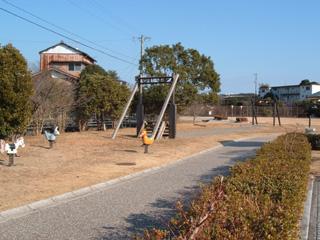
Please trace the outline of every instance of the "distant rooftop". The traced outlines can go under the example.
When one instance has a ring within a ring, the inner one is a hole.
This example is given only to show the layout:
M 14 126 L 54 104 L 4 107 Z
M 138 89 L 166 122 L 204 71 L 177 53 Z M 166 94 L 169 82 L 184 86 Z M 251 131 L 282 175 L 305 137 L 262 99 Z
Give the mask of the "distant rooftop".
M 71 46 L 62 41 L 52 46 L 40 51 L 39 54 L 43 53 L 44 52 L 49 50 L 50 49 L 54 48 L 58 46 L 64 46 L 73 50 L 74 51 L 75 51 L 85 56 L 91 60 L 91 61 L 96 62 L 96 60 L 86 53 L 82 51 L 77 48 Z

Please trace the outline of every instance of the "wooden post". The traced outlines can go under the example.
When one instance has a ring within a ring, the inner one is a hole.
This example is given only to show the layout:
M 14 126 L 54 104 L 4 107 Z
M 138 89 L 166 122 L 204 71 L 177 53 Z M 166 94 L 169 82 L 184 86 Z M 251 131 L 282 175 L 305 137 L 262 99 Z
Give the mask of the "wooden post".
M 257 126 L 258 124 L 256 112 L 256 105 L 254 100 L 252 99 L 251 98 L 252 106 L 252 125 L 256 124 Z
M 174 102 L 171 102 L 169 105 L 169 138 L 170 138 L 174 139 L 176 136 L 176 119 L 177 111 L 176 106 Z
M 255 124 L 258 125 L 257 116 L 257 112 L 256 109 L 257 111 L 257 106 L 255 104 Z
M 280 115 L 279 114 L 278 103 L 276 100 L 275 104 L 276 110 L 278 121 L 279 126 L 281 126 Z
M 144 114 L 143 97 L 143 86 L 141 78 L 142 76 L 140 73 L 139 77 L 137 77 L 136 81 L 138 85 L 138 89 L 139 97 L 136 112 L 136 117 L 137 121 L 136 126 L 136 131 L 137 137 L 139 136 L 139 132 L 140 132 L 143 126 L 144 120 Z
M 276 102 L 272 101 L 272 110 L 273 122 L 273 126 L 275 126 L 275 103 Z
M 254 104 L 252 99 L 251 98 L 251 103 L 252 117 L 252 125 L 254 125 Z
M 308 124 L 310 129 L 311 125 L 311 114 L 308 115 L 309 123 L 310 124 Z
M 13 165 L 14 163 L 14 154 L 9 154 L 9 160 L 8 165 L 9 167 Z
M 148 149 L 149 145 L 145 144 L 144 147 L 144 152 L 145 154 L 148 153 Z
M 127 112 L 131 103 L 136 92 L 138 88 L 138 83 L 135 84 L 130 97 L 129 100 L 126 105 L 122 114 L 114 131 L 112 135 L 112 139 L 115 139 L 118 131 Z
M 159 115 L 152 133 L 151 139 L 152 138 L 154 139 L 159 128 L 164 114 L 166 109 L 167 109 L 168 104 L 171 97 L 175 89 L 175 87 L 179 77 L 179 74 L 175 74 L 177 75 L 173 75 L 173 78 L 171 86 L 169 90 L 169 92 L 162 107 L 161 111 Z

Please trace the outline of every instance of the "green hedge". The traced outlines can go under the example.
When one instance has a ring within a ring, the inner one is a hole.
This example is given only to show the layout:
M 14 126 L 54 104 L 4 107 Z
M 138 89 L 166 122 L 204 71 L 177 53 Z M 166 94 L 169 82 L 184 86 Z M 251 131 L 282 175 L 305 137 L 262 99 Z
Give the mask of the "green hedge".
M 193 201 L 187 210 L 179 201 L 177 205 L 178 212 L 176 217 L 170 221 L 168 230 L 146 230 L 143 236 L 135 239 L 230 239 L 234 240 L 243 239 L 298 239 L 299 229 L 299 220 L 301 216 L 306 192 L 311 156 L 311 149 L 306 137 L 302 134 L 290 133 L 279 137 L 275 141 L 265 144 L 257 153 L 255 158 L 236 165 L 231 169 L 231 175 L 225 178 L 217 176 L 210 185 L 203 187 L 199 198 Z

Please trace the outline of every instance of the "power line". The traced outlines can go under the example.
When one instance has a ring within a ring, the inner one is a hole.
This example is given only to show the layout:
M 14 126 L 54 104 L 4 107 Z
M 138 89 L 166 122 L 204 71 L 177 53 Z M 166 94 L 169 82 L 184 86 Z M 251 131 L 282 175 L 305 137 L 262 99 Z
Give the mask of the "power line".
M 122 53 L 112 50 L 94 42 L 79 35 L 70 31 L 51 22 L 36 15 L 31 12 L 24 9 L 6 0 L 2 0 L 2 1 L 11 6 L 23 12 L 28 14 L 33 17 L 45 23 L 50 25 L 67 33 L 74 36 L 79 38 L 92 44 L 99 47 L 111 52 L 133 59 L 133 58 Z
M 67 2 L 68 2 L 72 5 L 88 15 L 89 15 L 107 24 L 113 28 L 122 32 L 124 32 L 127 34 L 129 32 L 125 32 L 125 31 L 114 24 L 106 20 L 102 17 L 99 14 L 98 16 L 95 12 L 88 10 L 90 9 L 84 8 L 80 5 L 76 3 L 72 0 L 67 0 Z M 130 34 L 131 36 L 131 33 Z
M 81 45 L 90 49 L 101 53 L 117 60 L 133 65 L 138 66 L 137 64 L 131 62 L 116 56 L 110 54 L 104 51 L 88 45 L 70 37 L 44 26 L 26 18 L 19 15 L 15 13 L 1 7 L 0 6 L 0 10 L 1 10 L 11 15 L 23 20 L 36 26 L 50 32 L 67 39 Z
M 108 15 L 109 17 L 114 19 L 116 23 L 117 23 L 121 22 L 124 27 L 128 30 L 135 35 L 136 35 L 136 32 L 142 32 L 135 27 L 130 24 L 129 24 L 123 19 L 118 16 L 114 15 L 111 11 L 98 1 L 96 0 L 92 0 L 88 2 L 93 6 L 94 4 L 100 12 L 103 13 L 108 12 Z
M 43 29 L 47 31 L 55 34 L 59 36 L 67 39 L 74 42 L 79 44 L 90 49 L 101 53 L 110 57 L 129 64 L 133 65 L 138 66 L 137 64 L 130 62 L 126 60 L 110 54 L 106 52 L 101 50 L 94 47 L 92 47 L 86 44 L 74 39 L 56 31 L 46 27 L 42 25 L 32 21 L 15 13 L 1 7 L 0 6 L 0 10 L 1 10 L 11 15 L 21 19 L 38 27 Z

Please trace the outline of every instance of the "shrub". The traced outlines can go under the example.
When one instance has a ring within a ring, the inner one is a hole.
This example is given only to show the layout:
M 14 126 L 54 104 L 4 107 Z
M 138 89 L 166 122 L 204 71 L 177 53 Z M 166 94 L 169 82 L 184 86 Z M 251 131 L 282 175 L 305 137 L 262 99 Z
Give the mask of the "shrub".
M 307 136 L 309 143 L 310 143 L 313 150 L 320 150 L 320 134 L 308 134 L 305 136 Z
M 304 134 L 291 133 L 278 137 L 275 141 L 265 144 L 257 153 L 256 157 L 243 163 L 239 163 L 232 168 L 230 176 L 226 178 L 216 177 L 211 184 L 204 187 L 198 199 L 194 200 L 187 210 L 181 204 L 177 202 L 177 216 L 170 221 L 168 230 L 146 230 L 144 236 L 135 239 L 226 239 L 234 240 L 239 239 L 298 239 L 299 227 L 299 218 L 301 217 L 308 179 L 311 156 L 310 146 Z

